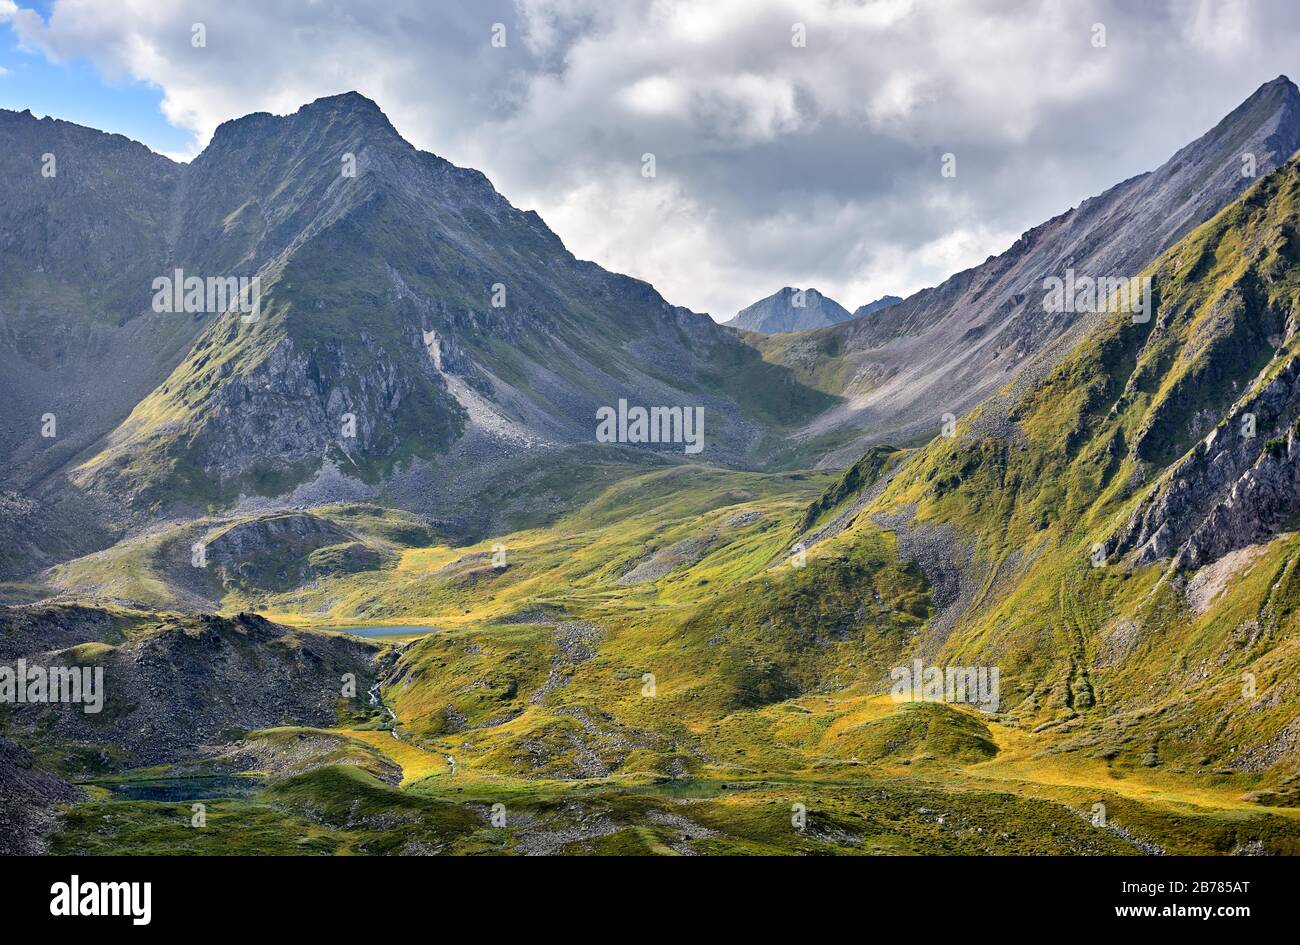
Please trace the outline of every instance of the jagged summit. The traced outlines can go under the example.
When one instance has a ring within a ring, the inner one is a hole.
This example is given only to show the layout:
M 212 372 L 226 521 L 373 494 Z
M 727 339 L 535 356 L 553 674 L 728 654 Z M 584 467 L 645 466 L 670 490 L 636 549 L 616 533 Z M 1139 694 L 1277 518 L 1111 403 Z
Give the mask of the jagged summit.
M 357 122 L 376 130 L 384 130 L 399 138 L 400 136 L 383 110 L 375 101 L 354 90 L 334 95 L 321 97 L 301 106 L 297 111 L 286 117 L 293 119 L 310 119 L 314 120 L 327 119 Z
M 382 114 L 382 109 L 374 100 L 355 90 L 349 90 L 344 92 L 323 96 L 301 106 L 298 111 L 300 112 L 323 107 L 344 107 L 377 112 Z
M 286 133 L 300 137 L 304 146 L 311 144 L 310 139 L 317 137 L 332 139 L 351 134 L 382 135 L 407 147 L 411 147 L 400 135 L 377 103 L 355 90 L 316 99 L 287 114 L 279 115 L 268 112 L 256 112 L 222 122 L 216 130 L 208 147 L 219 146 L 227 139 L 247 134 Z

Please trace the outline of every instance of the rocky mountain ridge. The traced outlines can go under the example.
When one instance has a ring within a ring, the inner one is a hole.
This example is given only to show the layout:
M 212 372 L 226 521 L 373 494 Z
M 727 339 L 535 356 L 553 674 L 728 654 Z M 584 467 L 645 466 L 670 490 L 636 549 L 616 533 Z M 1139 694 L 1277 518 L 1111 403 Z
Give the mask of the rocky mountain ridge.
M 845 400 L 813 421 L 800 435 L 807 440 L 834 443 L 852 434 L 849 446 L 835 446 L 822 462 L 828 466 L 849 465 L 869 443 L 901 443 L 930 436 L 941 427 L 943 414 L 961 415 L 1015 377 L 1022 366 L 1069 334 L 1081 312 L 1044 312 L 1045 278 L 1072 272 L 1092 277 L 1134 277 L 1161 252 L 1284 162 L 1300 147 L 1300 90 L 1284 75 L 1265 84 L 1205 135 L 1181 149 L 1161 167 L 1127 180 L 1022 235 L 1007 251 L 908 298 L 873 317 L 772 340 L 762 346 L 769 360 L 794 368 L 801 378 Z
M 829 404 L 706 317 L 669 304 L 646 284 L 575 258 L 534 212 L 515 209 L 475 170 L 460 168 L 404 142 L 374 102 L 352 92 L 319 100 L 286 117 L 258 113 L 221 125 L 203 154 L 183 167 L 116 136 L 12 112 L 0 116 L 8 197 L 0 221 L 0 326 L 4 392 L 16 406 L 0 436 L 3 481 L 40 504 L 47 519 L 72 508 L 79 519 L 114 529 L 254 498 L 297 504 L 329 498 L 371 498 L 387 490 L 388 501 L 480 529 L 494 505 L 471 497 L 504 468 L 520 465 L 519 478 L 568 449 L 591 462 L 620 458 L 595 442 L 595 411 L 625 398 L 633 404 L 704 408 L 708 420 L 703 461 L 743 464 L 762 454 L 772 431 L 807 418 Z M 155 312 L 154 280 L 258 278 L 258 311 Z M 40 177 L 41 153 L 59 156 L 57 177 Z M 685 457 L 681 443 L 631 447 Z M 55 553 L 38 547 L 27 557 L 48 560 Z M 45 416 L 58 427 L 43 435 Z

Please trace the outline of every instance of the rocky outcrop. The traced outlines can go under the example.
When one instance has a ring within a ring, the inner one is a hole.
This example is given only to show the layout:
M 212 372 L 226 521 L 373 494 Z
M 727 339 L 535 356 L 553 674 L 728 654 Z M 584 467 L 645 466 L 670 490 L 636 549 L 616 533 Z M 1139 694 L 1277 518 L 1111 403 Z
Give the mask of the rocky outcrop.
M 617 582 L 622 585 L 634 585 L 656 581 L 679 569 L 692 566 L 712 551 L 719 541 L 719 533 L 714 529 L 702 534 L 689 537 L 653 552 L 638 560 Z
M 358 462 L 388 458 L 402 445 L 401 422 L 405 419 L 403 405 L 431 401 L 425 418 L 423 446 L 430 449 L 445 448 L 458 434 L 465 415 L 448 394 L 441 378 L 426 358 L 413 332 L 396 352 L 361 331 L 359 340 L 368 345 L 368 358 L 356 359 L 344 344 L 327 344 L 326 350 L 309 353 L 290 337 L 283 337 L 254 369 L 244 376 L 234 375 L 215 384 L 205 419 L 190 445 L 192 459 L 218 484 L 229 481 L 245 483 L 262 469 L 287 470 L 307 459 L 313 466 L 332 452 L 341 455 L 344 465 L 355 468 Z
M 402 781 L 402 768 L 377 749 L 347 736 L 324 730 L 294 727 L 252 733 L 210 762 L 213 766 L 239 773 L 255 772 L 264 776 L 269 783 L 276 783 L 330 765 L 349 765 L 362 768 L 386 784 L 397 785 Z
M 292 630 L 251 613 L 229 618 L 206 614 L 191 618 L 168 618 L 153 628 L 136 630 L 124 643 L 67 649 L 31 657 L 52 665 L 88 666 L 103 669 L 103 708 L 88 714 L 80 704 L 29 704 L 12 706 L 11 721 L 18 732 L 41 732 L 46 742 L 104 746 L 120 766 L 141 766 L 191 758 L 205 746 L 221 745 L 247 731 L 286 725 L 330 726 L 337 722 L 340 705 L 363 706 L 367 689 L 379 675 L 375 659 L 379 647 L 353 638 Z M 345 697 L 345 674 L 356 680 Z
M 209 559 L 218 564 L 236 568 L 242 563 L 253 561 L 268 554 L 288 555 L 292 557 L 301 557 L 319 548 L 345 541 L 353 537 L 350 532 L 327 520 L 306 512 L 287 512 L 258 517 L 238 522 L 210 536 L 206 541 Z
M 149 613 L 129 611 L 110 611 L 103 608 L 70 604 L 32 604 L 15 606 L 0 606 L 0 661 L 10 661 L 23 656 L 63 649 L 86 643 L 120 643 L 125 639 L 124 630 L 142 625 L 153 619 Z
M 1232 551 L 1262 542 L 1294 526 L 1300 503 L 1300 467 L 1296 462 L 1298 451 L 1296 421 L 1300 416 L 1300 359 L 1294 357 L 1254 394 L 1240 400 L 1212 431 L 1163 475 L 1153 490 L 1106 545 L 1107 556 L 1128 556 L 1138 566 L 1168 557 L 1175 568 L 1192 570 L 1205 566 Z

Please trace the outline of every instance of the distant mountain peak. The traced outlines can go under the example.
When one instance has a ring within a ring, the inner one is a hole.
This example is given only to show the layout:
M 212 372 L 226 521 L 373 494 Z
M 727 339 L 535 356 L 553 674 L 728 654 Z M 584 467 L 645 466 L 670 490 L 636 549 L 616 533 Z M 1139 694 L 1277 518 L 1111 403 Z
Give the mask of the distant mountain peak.
M 787 286 L 745 308 L 725 324 L 730 327 L 767 333 L 798 331 L 837 324 L 853 317 L 843 306 L 813 288 L 801 289 Z
M 853 318 L 856 319 L 875 313 L 903 301 L 902 297 L 891 295 L 885 295 L 856 309 L 853 313 Z

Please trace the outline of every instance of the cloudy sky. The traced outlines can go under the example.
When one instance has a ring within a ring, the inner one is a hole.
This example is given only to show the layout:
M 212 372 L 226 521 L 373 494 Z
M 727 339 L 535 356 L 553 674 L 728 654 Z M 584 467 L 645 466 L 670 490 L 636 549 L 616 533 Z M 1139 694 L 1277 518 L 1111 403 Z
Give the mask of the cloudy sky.
M 907 294 L 1007 248 L 1022 231 L 1127 177 L 1156 166 L 1276 75 L 1300 73 L 1300 5 L 1292 0 L 1007 0 L 441 0 L 205 0 L 0 0 L 0 106 L 48 114 L 126 134 L 182 160 L 199 152 L 220 122 L 255 111 L 286 113 L 315 98 L 354 88 L 378 102 L 405 138 L 456 163 L 481 168 L 516 206 L 537 210 L 577 255 L 651 281 L 670 301 L 722 318 L 785 285 L 816 286 L 851 309 L 883 294 Z M 641 176 L 644 153 L 656 155 L 656 177 Z M 944 154 L 956 155 L 956 177 L 940 174 Z M 201 22 L 207 45 L 196 49 L 191 37 Z M 504 46 L 493 46 L 494 24 L 504 27 Z

